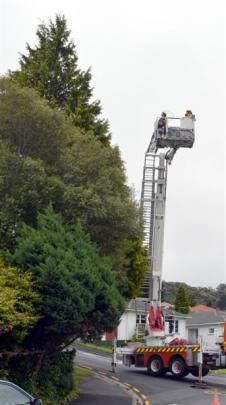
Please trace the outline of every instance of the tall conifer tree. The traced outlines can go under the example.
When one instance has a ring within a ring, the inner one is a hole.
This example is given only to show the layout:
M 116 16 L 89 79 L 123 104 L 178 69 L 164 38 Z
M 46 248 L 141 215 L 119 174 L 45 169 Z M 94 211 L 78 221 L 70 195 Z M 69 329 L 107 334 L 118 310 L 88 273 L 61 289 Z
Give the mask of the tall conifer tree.
M 183 285 L 180 285 L 177 292 L 175 300 L 175 310 L 176 310 L 184 314 L 187 314 L 189 311 L 189 300 L 184 287 Z
M 60 110 L 64 110 L 72 119 L 75 125 L 81 129 L 92 132 L 103 144 L 109 144 L 110 136 L 108 130 L 108 122 L 100 117 L 101 113 L 100 100 L 92 101 L 93 89 L 90 83 L 92 78 L 90 68 L 86 71 L 81 71 L 78 67 L 78 59 L 75 46 L 72 40 L 70 40 L 70 32 L 67 28 L 67 23 L 64 16 L 56 15 L 55 21 L 49 20 L 49 24 L 40 24 L 37 29 L 38 45 L 34 48 L 27 44 L 28 55 L 21 55 L 20 64 L 20 70 L 11 73 L 11 77 L 21 85 L 36 88 L 41 96 L 48 100 L 50 105 Z

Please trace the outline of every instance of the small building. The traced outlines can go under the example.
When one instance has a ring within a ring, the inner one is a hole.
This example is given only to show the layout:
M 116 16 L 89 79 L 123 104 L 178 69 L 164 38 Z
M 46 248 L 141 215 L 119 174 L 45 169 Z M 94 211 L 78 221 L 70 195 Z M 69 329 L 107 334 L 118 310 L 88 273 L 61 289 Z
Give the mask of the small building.
M 190 318 L 187 319 L 187 323 L 188 337 L 189 343 L 196 343 L 200 338 L 203 347 L 209 349 L 214 349 L 218 347 L 217 344 L 223 336 L 224 330 L 224 322 L 226 319 L 226 313 L 223 311 L 219 311 L 213 310 L 215 311 L 201 311 L 197 312 L 195 311 L 190 314 Z
M 184 339 L 187 340 L 187 329 L 186 327 L 187 321 L 190 317 L 190 314 L 186 315 L 178 312 L 172 309 L 164 309 L 163 312 L 165 320 L 165 332 L 166 336 L 165 343 L 169 343 L 171 341 L 176 338 L 180 339 Z
M 149 304 L 146 300 L 138 299 L 132 299 L 128 304 L 126 310 L 123 314 L 117 329 L 111 333 L 105 333 L 105 340 L 110 340 L 115 337 L 119 340 L 123 340 L 127 341 L 133 339 L 139 340 L 144 338 L 145 334 L 145 326 L 147 319 L 149 308 Z M 187 335 L 186 322 L 188 316 L 177 312 L 173 310 L 171 304 L 164 303 L 162 310 L 165 320 L 166 342 L 167 343 L 175 338 L 185 339 Z
M 117 329 L 117 340 L 130 340 L 135 337 L 138 338 L 143 337 L 148 311 L 149 306 L 147 301 L 140 299 L 132 299 L 128 304 L 126 310 L 123 314 Z

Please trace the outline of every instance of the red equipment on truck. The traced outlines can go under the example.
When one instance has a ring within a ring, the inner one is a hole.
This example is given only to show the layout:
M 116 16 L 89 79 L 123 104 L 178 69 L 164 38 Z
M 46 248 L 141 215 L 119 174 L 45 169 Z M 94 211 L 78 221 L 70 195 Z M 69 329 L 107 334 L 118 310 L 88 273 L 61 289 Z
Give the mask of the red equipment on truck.
M 176 152 L 181 147 L 192 148 L 194 141 L 195 128 L 194 130 L 195 117 L 192 113 L 182 118 L 165 118 L 166 124 L 163 132 L 158 124 L 159 120 L 156 121 L 153 135 L 145 156 L 142 187 L 141 202 L 144 225 L 144 245 L 148 252 L 150 269 L 145 286 L 149 310 L 145 329 L 146 343 L 138 343 L 129 345 L 125 347 L 115 347 L 112 362 L 113 371 L 115 367 L 117 354 L 120 354 L 126 366 L 145 367 L 152 376 L 160 376 L 169 371 L 177 378 L 185 377 L 190 371 L 194 376 L 207 374 L 210 368 L 226 368 L 226 321 L 224 327 L 224 336 L 218 341 L 218 345 L 211 349 L 202 347 L 202 342 L 198 341 L 194 344 L 189 344 L 186 339 L 175 339 L 167 343 L 164 318 L 161 308 L 162 267 L 165 211 L 167 172 L 167 166 L 171 163 Z M 158 148 L 168 148 L 167 152 L 158 154 Z

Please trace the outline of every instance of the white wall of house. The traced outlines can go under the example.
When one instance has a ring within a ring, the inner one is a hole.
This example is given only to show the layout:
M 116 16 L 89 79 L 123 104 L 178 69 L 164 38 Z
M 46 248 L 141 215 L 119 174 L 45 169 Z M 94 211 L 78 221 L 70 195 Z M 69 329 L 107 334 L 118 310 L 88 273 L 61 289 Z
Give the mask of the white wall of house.
M 117 340 L 130 340 L 136 332 L 137 321 L 142 324 L 146 316 L 143 314 L 138 314 L 132 311 L 128 311 L 123 314 L 121 318 L 120 323 L 117 330 Z M 186 326 L 186 320 L 184 319 L 176 318 L 174 321 L 173 330 L 169 334 L 169 325 L 166 321 L 165 326 L 165 330 L 167 337 L 165 342 L 170 342 L 173 338 L 187 339 L 188 332 Z M 141 317 L 145 317 L 142 320 Z
M 131 339 L 134 334 L 136 330 L 136 313 L 131 311 L 132 312 L 125 312 L 122 316 L 117 331 L 117 339 L 120 340 L 127 340 Z
M 222 336 L 223 336 L 223 324 L 208 324 L 204 325 L 194 326 L 189 326 L 188 331 L 188 335 L 190 338 L 195 335 L 195 330 L 198 337 L 199 338 L 201 338 L 201 343 L 202 341 L 203 348 L 211 349 L 210 348 L 214 349 L 218 347 L 219 347 L 216 343 L 217 339 Z
M 165 324 L 166 342 L 167 343 L 176 338 L 183 339 L 187 339 L 187 334 L 188 334 L 186 326 L 186 320 L 184 319 L 176 318 L 174 321 L 174 326 L 173 331 L 170 331 L 169 324 L 166 320 Z

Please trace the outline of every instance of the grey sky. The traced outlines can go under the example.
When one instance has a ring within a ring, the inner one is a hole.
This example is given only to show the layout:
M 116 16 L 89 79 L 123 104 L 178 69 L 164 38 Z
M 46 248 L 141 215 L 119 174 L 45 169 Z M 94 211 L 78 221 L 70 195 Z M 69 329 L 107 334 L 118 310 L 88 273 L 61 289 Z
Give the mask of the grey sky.
M 18 68 L 18 52 L 25 52 L 25 43 L 32 45 L 36 43 L 35 31 L 39 23 L 54 17 L 55 12 L 65 14 L 76 45 L 79 58 L 79 65 L 83 70 L 92 65 L 94 96 L 101 100 L 104 115 L 110 122 L 113 143 L 119 145 L 126 167 L 129 184 L 133 184 L 139 197 L 141 183 L 144 154 L 150 139 L 155 118 L 161 111 L 166 110 L 177 116 L 183 115 L 186 109 L 191 109 L 196 115 L 196 140 L 193 150 L 179 150 L 175 157 L 168 176 L 163 278 L 172 281 L 184 281 L 192 285 L 213 286 L 226 281 L 225 236 L 225 98 L 225 57 L 223 0 L 214 1 L 180 0 L 104 0 L 48 0 L 36 2 L 29 0 L 0 0 L 0 72 L 4 73 L 9 69 Z

